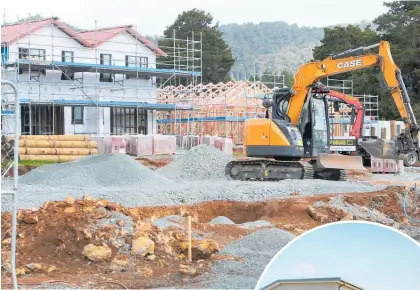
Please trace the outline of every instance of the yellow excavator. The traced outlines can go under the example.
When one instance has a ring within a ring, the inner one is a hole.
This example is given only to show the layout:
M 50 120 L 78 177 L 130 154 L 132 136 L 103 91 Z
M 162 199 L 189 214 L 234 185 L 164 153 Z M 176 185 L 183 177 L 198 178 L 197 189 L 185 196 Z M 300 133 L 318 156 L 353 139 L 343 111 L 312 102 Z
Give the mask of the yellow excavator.
M 225 168 L 226 175 L 236 180 L 270 180 L 293 179 L 311 179 L 315 178 L 331 180 L 347 180 L 347 170 L 364 170 L 362 158 L 358 156 L 349 156 L 329 153 L 330 131 L 328 105 L 325 94 L 319 94 L 312 88 L 324 78 L 347 72 L 373 67 L 381 68 L 381 84 L 390 91 L 394 101 L 405 124 L 405 132 L 389 141 L 378 139 L 359 141 L 360 145 L 373 157 L 382 158 L 403 159 L 410 155 L 416 161 L 419 156 L 419 144 L 420 134 L 419 127 L 410 104 L 410 100 L 400 71 L 391 55 L 389 42 L 382 40 L 379 44 L 349 50 L 330 56 L 323 60 L 310 62 L 301 66 L 295 74 L 295 81 L 291 89 L 281 89 L 276 91 L 270 100 L 264 100 L 263 105 L 267 110 L 265 118 L 254 118 L 246 120 L 244 128 L 244 149 L 246 158 L 229 162 Z M 378 53 L 361 54 L 376 47 L 380 47 Z M 271 107 L 271 116 L 268 115 Z

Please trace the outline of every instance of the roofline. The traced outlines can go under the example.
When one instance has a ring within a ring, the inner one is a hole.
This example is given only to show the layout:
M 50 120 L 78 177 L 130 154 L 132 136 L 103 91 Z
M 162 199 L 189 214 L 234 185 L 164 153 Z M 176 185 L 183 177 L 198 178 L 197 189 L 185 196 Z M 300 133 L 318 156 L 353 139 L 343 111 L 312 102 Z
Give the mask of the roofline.
M 25 23 L 32 23 L 41 22 L 47 20 L 59 20 L 59 18 L 57 17 L 47 17 L 49 18 L 44 18 L 36 20 L 28 20 L 15 22 L 6 24 L 2 24 L 1 27 L 6 27 L 18 25 Z
M 51 17 L 32 21 L 28 20 L 14 23 L 9 25 L 3 25 L 0 27 L 4 27 L 20 25 L 26 23 L 35 23 L 49 20 L 58 28 L 68 35 L 72 37 L 76 41 L 82 45 L 89 48 L 93 48 L 107 41 L 108 41 L 116 35 L 125 31 L 142 43 L 158 56 L 167 56 L 167 53 L 165 52 L 146 38 L 133 28 L 133 25 L 123 25 L 90 30 L 85 30 L 77 32 L 72 29 L 65 24 L 57 17 Z M 109 30 L 111 29 L 120 29 L 122 30 L 114 34 L 110 34 L 110 37 L 106 38 L 106 39 L 95 44 L 90 43 L 88 40 L 84 39 L 82 34 L 85 33 L 99 31 Z M 33 33 L 39 29 L 40 29 L 44 26 L 35 26 L 21 33 L 25 36 Z M 16 36 L 5 42 L 4 43 L 10 44 L 15 42 L 18 40 L 18 36 Z
M 353 289 L 354 290 L 362 290 L 364 289 L 351 283 L 347 282 L 343 280 L 339 277 L 329 277 L 327 278 L 315 278 L 295 279 L 287 279 L 277 280 L 261 288 L 261 290 L 267 290 L 274 286 L 280 285 L 284 283 L 298 284 L 311 282 L 314 283 L 322 283 L 329 282 L 333 283 L 335 282 L 349 287 Z
M 34 21 L 33 22 L 29 20 L 15 23 L 16 24 L 11 25 L 1 26 L 4 27 L 15 26 L 27 23 L 28 24 L 37 23 L 45 21 L 48 21 L 49 25 L 50 24 L 56 25 L 55 26 L 66 34 L 70 36 L 76 41 L 80 44 L 84 46 L 89 46 L 89 43 L 87 42 L 82 38 L 78 37 L 77 33 L 71 28 L 69 27 L 64 23 L 57 17 L 49 17 L 51 18 L 47 18 Z M 30 27 L 27 30 L 22 32 L 23 37 L 27 36 L 42 28 L 43 26 L 40 25 L 36 26 Z M 11 44 L 15 42 L 19 39 L 19 35 L 18 35 L 4 42 L 8 44 Z
M 120 25 L 118 26 L 105 27 L 96 29 L 89 29 L 76 32 L 79 33 L 83 33 L 99 31 L 107 30 L 111 29 L 126 28 L 130 28 L 134 26 L 132 25 Z

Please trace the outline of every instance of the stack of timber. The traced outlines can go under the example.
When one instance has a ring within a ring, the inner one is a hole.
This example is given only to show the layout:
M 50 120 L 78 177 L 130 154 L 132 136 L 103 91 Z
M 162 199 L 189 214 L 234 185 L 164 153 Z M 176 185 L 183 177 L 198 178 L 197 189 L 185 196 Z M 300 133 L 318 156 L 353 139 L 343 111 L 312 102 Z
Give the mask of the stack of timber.
M 60 162 L 76 160 L 84 156 L 98 154 L 98 146 L 97 142 L 91 140 L 90 136 L 72 135 L 31 135 L 29 136 L 20 136 L 19 145 L 19 154 L 20 160 L 48 160 Z

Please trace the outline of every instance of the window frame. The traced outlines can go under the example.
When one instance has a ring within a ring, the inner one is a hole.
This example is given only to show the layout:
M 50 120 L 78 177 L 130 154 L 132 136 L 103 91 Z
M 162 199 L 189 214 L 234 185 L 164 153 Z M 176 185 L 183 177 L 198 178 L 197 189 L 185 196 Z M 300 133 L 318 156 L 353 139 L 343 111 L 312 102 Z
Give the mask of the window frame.
M 72 51 L 62 50 L 61 57 L 62 60 L 60 61 L 65 62 L 69 62 L 73 63 L 74 61 L 74 51 Z M 64 58 L 66 58 L 65 54 L 67 53 L 71 53 L 71 61 L 66 61 L 66 59 Z
M 112 65 L 112 54 L 106 53 L 101 53 L 100 56 L 100 64 L 103 65 Z M 110 73 L 100 73 L 99 80 L 101 82 L 113 82 L 113 75 Z M 105 56 L 109 56 L 109 64 L 104 64 Z M 107 76 L 108 74 L 108 78 Z
M 31 48 L 23 47 L 19 47 L 18 50 L 19 55 L 19 59 L 25 59 L 25 56 L 27 56 L 29 60 L 31 57 L 35 56 L 39 57 L 39 60 L 46 60 L 46 51 L 45 49 Z M 38 54 L 33 54 L 32 51 L 38 51 Z M 24 50 L 28 51 L 26 52 L 22 51 Z M 41 54 L 42 51 L 42 56 Z
M 62 50 L 61 55 L 61 61 L 64 62 L 74 62 L 74 51 L 70 51 Z M 74 80 L 74 73 L 67 73 L 67 74 L 63 72 L 61 75 L 61 80 L 68 80 L 70 77 L 70 80 Z M 71 61 L 66 61 L 65 53 L 71 53 Z
M 72 106 L 71 109 L 71 124 L 76 125 L 83 125 L 84 123 L 84 106 Z M 80 119 L 76 119 L 75 112 L 76 107 L 81 109 L 81 117 Z
M 125 55 L 125 66 L 128 67 L 133 67 L 148 68 L 148 57 L 132 55 Z M 127 74 L 125 79 L 129 79 L 130 77 L 131 76 Z M 129 58 L 134 58 L 134 61 L 129 61 Z

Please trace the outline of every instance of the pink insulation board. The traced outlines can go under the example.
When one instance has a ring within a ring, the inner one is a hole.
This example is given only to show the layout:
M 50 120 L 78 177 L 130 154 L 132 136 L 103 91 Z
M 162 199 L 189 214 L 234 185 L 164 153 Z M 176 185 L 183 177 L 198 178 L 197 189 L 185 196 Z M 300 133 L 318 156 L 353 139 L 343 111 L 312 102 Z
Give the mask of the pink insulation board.
M 384 161 L 383 159 L 371 157 L 371 172 L 374 173 L 383 173 L 384 171 Z
M 129 152 L 131 155 L 138 156 L 153 155 L 153 146 L 154 148 L 153 141 L 153 135 L 133 135 L 131 136 L 130 137 L 130 150 Z
M 232 139 L 228 138 L 224 138 L 216 137 L 214 142 L 214 146 L 227 154 L 232 155 L 233 153 L 233 143 Z
M 175 154 L 176 148 L 176 138 L 175 136 L 165 135 L 153 135 L 153 154 Z
M 112 136 L 110 137 L 111 141 L 111 152 L 109 153 L 116 153 L 125 154 L 126 152 L 126 137 L 124 136 Z
M 397 173 L 398 171 L 398 164 L 396 160 L 388 159 L 384 159 L 384 172 L 387 173 Z

